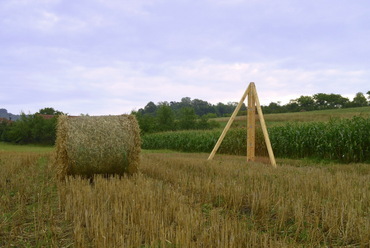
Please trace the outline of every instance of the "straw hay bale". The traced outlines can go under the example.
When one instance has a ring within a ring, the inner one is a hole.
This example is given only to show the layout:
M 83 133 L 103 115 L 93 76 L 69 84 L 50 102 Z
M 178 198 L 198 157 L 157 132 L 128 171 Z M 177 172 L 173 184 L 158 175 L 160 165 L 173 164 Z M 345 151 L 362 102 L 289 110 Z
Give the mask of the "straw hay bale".
M 63 178 L 67 175 L 81 175 L 90 177 L 94 174 L 122 174 L 126 173 L 131 174 L 136 173 L 138 168 L 141 143 L 138 124 L 136 119 L 133 115 L 110 116 L 93 116 L 95 117 L 86 116 L 73 118 L 63 115 L 58 118 L 55 162 L 57 167 L 59 177 Z

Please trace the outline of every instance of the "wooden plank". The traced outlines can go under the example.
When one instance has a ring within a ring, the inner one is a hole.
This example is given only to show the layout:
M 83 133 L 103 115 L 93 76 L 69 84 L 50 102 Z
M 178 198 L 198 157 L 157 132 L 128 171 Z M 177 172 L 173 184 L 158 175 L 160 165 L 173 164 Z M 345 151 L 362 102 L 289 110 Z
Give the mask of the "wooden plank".
M 256 89 L 254 83 L 251 87 L 251 91 L 253 92 L 256 104 L 257 110 L 259 117 L 261 125 L 261 126 L 265 140 L 266 145 L 267 147 L 270 160 L 272 166 L 276 168 L 277 167 L 276 162 L 272 148 L 268 133 L 267 129 L 263 115 L 262 108 L 261 108 L 259 100 Z
M 241 107 L 247 96 L 250 91 L 250 85 L 249 85 L 245 92 L 236 108 L 233 113 L 223 131 L 216 144 L 208 158 L 208 160 L 212 160 L 220 146 L 226 134 L 234 120 Z
M 255 161 L 255 136 L 256 116 L 256 112 L 255 101 L 253 91 L 250 91 L 248 95 L 248 101 L 247 122 L 247 161 Z M 251 88 L 254 84 L 251 83 Z

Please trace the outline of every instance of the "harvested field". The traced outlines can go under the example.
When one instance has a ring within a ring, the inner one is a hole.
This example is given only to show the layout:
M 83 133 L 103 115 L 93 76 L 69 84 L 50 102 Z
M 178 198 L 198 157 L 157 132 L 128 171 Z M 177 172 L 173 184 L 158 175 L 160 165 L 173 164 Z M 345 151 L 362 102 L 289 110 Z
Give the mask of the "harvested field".
M 278 160 L 279 168 L 275 169 L 263 164 L 245 164 L 245 157 L 217 155 L 214 161 L 206 161 L 207 154 L 155 153 L 143 153 L 139 174 L 121 179 L 117 177 L 105 178 L 97 176 L 93 182 L 76 177 L 69 177 L 64 183 L 57 180 L 48 154 L 9 152 L 0 152 L 0 173 L 0 246 L 59 247 L 264 247 L 368 247 L 370 243 L 370 169 L 369 164 L 340 165 L 336 164 L 314 164 L 297 160 Z

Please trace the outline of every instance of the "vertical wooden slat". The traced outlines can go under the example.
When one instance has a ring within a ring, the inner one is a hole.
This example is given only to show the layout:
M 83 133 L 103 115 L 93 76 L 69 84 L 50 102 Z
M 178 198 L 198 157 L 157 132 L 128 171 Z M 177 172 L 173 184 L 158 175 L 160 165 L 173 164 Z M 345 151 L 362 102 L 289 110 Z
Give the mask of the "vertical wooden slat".
M 256 119 L 255 117 L 256 113 L 255 100 L 253 90 L 251 90 L 250 91 L 248 95 L 248 101 L 247 122 L 247 161 L 255 161 L 255 133 Z M 254 83 L 250 84 L 251 89 L 254 87 Z
M 233 113 L 227 124 L 224 129 L 216 144 L 211 153 L 209 156 L 208 160 L 212 160 L 214 156 L 222 142 L 226 134 L 234 120 L 241 107 L 247 96 L 250 91 L 250 85 L 249 85 L 245 92 L 236 108 Z

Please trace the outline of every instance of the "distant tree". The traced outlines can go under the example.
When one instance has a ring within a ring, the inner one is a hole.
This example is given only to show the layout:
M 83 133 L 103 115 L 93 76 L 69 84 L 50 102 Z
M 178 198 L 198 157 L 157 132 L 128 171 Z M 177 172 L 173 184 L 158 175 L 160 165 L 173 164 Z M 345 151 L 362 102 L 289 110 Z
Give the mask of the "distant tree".
M 228 113 L 228 106 L 223 103 L 219 102 L 214 108 L 215 108 L 216 114 L 220 117 L 221 117 Z
M 314 110 L 315 106 L 315 102 L 313 98 L 314 97 L 308 96 L 302 96 L 298 98 L 294 101 L 298 104 L 300 110 L 309 111 L 310 111 Z
M 9 136 L 9 133 L 11 129 L 13 123 L 5 119 L 1 120 L 0 121 L 0 141 L 10 142 L 11 140 Z
M 149 114 L 154 115 L 156 113 L 157 109 L 157 105 L 155 104 L 151 101 L 144 107 L 144 114 Z
M 191 107 L 192 105 L 192 101 L 190 97 L 183 97 L 181 100 L 181 106 L 184 107 Z
M 367 93 L 369 101 L 370 104 L 370 91 L 367 92 Z
M 341 96 L 342 95 L 336 94 L 331 94 L 319 93 L 312 96 L 315 101 L 316 107 L 318 109 L 325 109 L 340 108 L 345 107 L 348 105 L 349 101 L 349 99 Z
M 194 127 L 194 129 L 197 129 L 204 130 L 212 128 L 211 123 L 215 122 L 214 121 L 210 122 L 209 121 L 208 117 L 206 115 L 202 115 L 204 116 L 200 117 L 198 121 Z
M 270 113 L 280 113 L 284 111 L 283 107 L 280 104 L 280 102 L 274 103 L 276 102 L 272 102 L 267 106 L 262 106 L 263 113 L 269 114 Z
M 286 112 L 296 112 L 300 111 L 299 105 L 298 104 L 295 100 L 291 100 L 288 104 L 285 105 L 285 108 Z
M 142 114 L 142 112 L 136 111 L 132 111 L 131 114 L 135 116 L 137 120 L 142 134 L 147 133 L 151 133 L 157 131 L 158 126 L 156 121 L 155 117 L 149 114 Z
M 37 114 L 50 115 L 60 115 L 64 114 L 63 112 L 53 109 L 55 108 L 48 107 L 46 108 L 40 109 L 38 113 L 37 111 Z
M 184 130 L 192 129 L 196 129 L 196 124 L 197 116 L 195 113 L 194 109 L 190 107 L 184 107 L 186 108 L 182 108 L 180 113 L 179 124 L 180 129 L 186 129 Z
M 158 130 L 163 131 L 175 130 L 174 114 L 168 103 L 164 103 L 158 108 L 157 112 L 157 116 Z
M 212 105 L 206 101 L 204 101 L 199 99 L 195 99 L 191 101 L 191 104 L 194 109 L 195 113 L 199 116 L 206 115 L 204 114 L 210 113 L 214 113 L 215 111 Z
M 22 112 L 20 119 L 13 123 L 9 132 L 8 138 L 11 142 L 20 143 L 30 143 L 47 144 L 51 145 L 55 143 L 56 136 L 56 132 L 55 128 L 57 119 L 56 117 L 49 119 L 45 119 L 37 114 L 31 115 L 26 115 Z
M 367 100 L 363 93 L 359 92 L 358 92 L 355 97 L 354 96 L 353 103 L 352 101 L 354 107 L 358 107 L 367 106 Z

